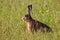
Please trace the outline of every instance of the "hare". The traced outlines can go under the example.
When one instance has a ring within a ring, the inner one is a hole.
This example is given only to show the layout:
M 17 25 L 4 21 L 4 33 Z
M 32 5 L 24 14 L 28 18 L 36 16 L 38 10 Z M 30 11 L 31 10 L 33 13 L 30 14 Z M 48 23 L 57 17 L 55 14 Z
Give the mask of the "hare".
M 32 10 L 32 5 L 28 5 L 28 10 L 27 14 L 25 14 L 22 18 L 22 20 L 26 22 L 27 26 L 27 29 L 29 33 L 32 33 L 33 31 L 38 32 L 50 32 L 51 30 L 51 28 L 45 24 L 36 20 L 35 20 L 31 17 L 30 13 Z

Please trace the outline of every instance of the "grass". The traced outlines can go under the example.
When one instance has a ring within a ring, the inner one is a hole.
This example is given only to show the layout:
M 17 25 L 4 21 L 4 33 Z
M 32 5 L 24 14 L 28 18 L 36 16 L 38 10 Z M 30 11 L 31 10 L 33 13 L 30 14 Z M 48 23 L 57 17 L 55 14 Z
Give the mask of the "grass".
M 60 0 L 0 0 L 0 40 L 60 40 Z M 38 20 L 48 25 L 52 28 L 53 32 L 54 33 L 49 32 L 51 33 L 42 34 L 44 33 L 39 33 L 35 34 L 37 33 L 33 34 L 30 34 L 26 32 L 26 26 L 25 22 L 22 21 L 21 18 L 26 12 L 27 7 L 30 3 L 31 4 L 33 5 L 33 9 L 31 13 L 31 16 L 36 20 Z

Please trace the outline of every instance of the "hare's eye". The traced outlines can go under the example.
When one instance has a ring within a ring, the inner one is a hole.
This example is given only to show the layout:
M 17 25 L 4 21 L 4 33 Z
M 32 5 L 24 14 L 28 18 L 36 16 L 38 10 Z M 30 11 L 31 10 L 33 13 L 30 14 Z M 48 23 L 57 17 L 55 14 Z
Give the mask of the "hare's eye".
M 25 15 L 25 17 L 28 17 L 28 15 Z

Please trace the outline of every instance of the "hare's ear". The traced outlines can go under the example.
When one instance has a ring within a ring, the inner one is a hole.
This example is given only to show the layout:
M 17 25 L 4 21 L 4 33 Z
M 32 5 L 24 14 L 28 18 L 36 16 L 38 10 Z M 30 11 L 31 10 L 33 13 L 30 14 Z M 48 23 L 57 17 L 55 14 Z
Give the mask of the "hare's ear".
M 28 5 L 28 10 L 31 11 L 32 9 L 32 5 Z
M 28 13 L 29 15 L 32 9 L 32 5 L 28 5 Z

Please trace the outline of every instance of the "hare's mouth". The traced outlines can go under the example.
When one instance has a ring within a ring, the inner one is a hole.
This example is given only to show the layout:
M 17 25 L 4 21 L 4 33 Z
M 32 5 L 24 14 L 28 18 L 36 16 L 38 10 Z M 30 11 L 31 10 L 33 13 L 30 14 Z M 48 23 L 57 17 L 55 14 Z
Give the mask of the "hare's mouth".
M 22 17 L 23 22 L 24 21 L 24 17 Z
M 23 17 L 22 16 L 22 20 L 26 22 L 30 22 L 30 19 L 26 19 Z
M 22 19 L 23 21 L 27 21 L 26 20 L 23 16 Z

